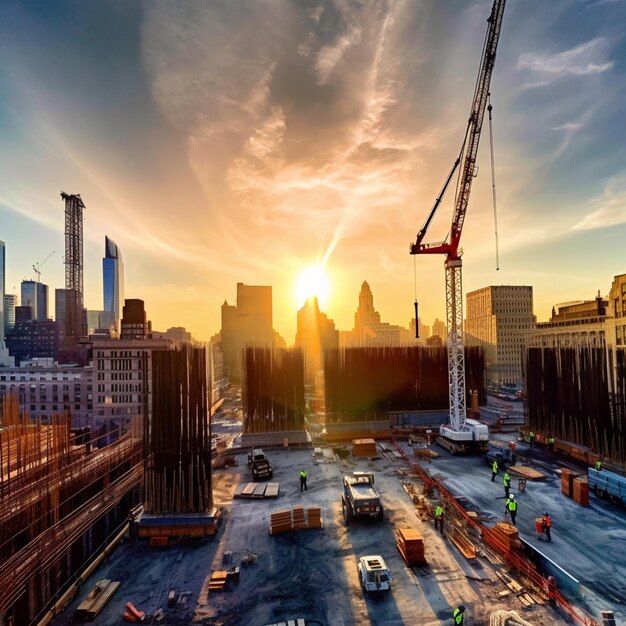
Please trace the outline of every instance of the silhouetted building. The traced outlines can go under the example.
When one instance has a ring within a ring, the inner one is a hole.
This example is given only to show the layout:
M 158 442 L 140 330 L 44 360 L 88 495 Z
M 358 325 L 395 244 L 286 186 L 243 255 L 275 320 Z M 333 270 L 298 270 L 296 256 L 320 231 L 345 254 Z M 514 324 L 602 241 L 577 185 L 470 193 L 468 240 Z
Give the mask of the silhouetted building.
M 274 347 L 274 337 L 272 313 L 272 286 L 251 286 L 241 283 L 237 283 L 237 304 L 233 306 L 224 301 L 221 311 L 221 345 L 226 376 L 233 382 L 241 382 L 242 374 L 242 351 L 245 346 L 268 347 Z
M 359 304 L 355 316 L 352 345 L 358 347 L 374 347 L 397 346 L 408 342 L 409 332 L 399 326 L 381 322 L 380 313 L 374 309 L 373 295 L 368 283 L 363 281 L 359 295 Z
M 9 367 L 14 365 L 14 360 L 10 357 L 5 345 L 5 317 L 4 313 L 5 299 L 5 245 L 3 241 L 0 241 L 0 367 L 5 366 Z
M 432 327 L 432 331 L 431 336 L 434 337 L 436 336 L 440 338 L 443 346 L 447 345 L 447 327 L 445 323 L 437 318 L 435 318 Z
M 294 346 L 302 348 L 304 353 L 305 369 L 305 383 L 313 386 L 318 378 L 318 373 L 324 369 L 323 361 L 324 351 L 331 349 L 339 349 L 339 335 L 332 320 L 328 318 L 326 314 L 320 311 L 317 298 L 315 297 L 307 300 L 303 306 L 297 313 L 297 332 Z
M 28 322 L 33 321 L 33 310 L 31 306 L 27 305 L 25 306 L 17 306 L 15 309 L 15 322 L 16 324 Z
M 144 305 L 144 301 L 139 299 L 126 299 L 123 309 L 123 315 L 121 321 L 121 339 L 144 339 L 151 337 L 151 322 L 147 320 L 147 317 Z
M 31 320 L 19 321 L 20 313 L 24 312 L 24 317 L 32 315 L 32 309 L 28 306 L 23 307 L 17 307 L 18 315 L 14 328 L 6 334 L 6 344 L 10 354 L 14 357 L 17 366 L 24 360 L 40 357 L 58 358 L 59 349 L 59 333 L 57 324 L 51 320 L 41 321 Z
M 17 305 L 17 296 L 12 294 L 4 294 L 4 326 L 5 332 L 12 329 L 15 324 L 15 309 Z
M 109 313 L 116 331 L 120 332 L 120 323 L 124 299 L 124 269 L 122 255 L 117 245 L 109 237 L 105 237 L 105 256 L 103 259 L 103 294 L 104 312 Z M 105 326 L 100 326 L 100 328 L 105 328 Z

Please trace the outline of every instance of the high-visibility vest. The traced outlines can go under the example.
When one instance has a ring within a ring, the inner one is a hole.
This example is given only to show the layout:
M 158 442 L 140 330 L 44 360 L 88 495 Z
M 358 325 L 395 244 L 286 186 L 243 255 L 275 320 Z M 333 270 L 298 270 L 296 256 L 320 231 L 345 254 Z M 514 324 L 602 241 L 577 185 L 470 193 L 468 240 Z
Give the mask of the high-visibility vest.
M 551 527 L 551 518 L 548 516 L 543 516 L 542 520 L 542 524 L 546 527 Z
M 497 460 L 494 460 L 493 462 L 492 469 L 493 473 L 497 473 L 498 469 L 498 465 Z
M 554 439 L 553 437 L 549 437 L 548 442 L 550 444 L 554 444 Z
M 442 518 L 444 512 L 442 507 L 441 506 L 437 506 L 435 512 L 435 517 L 438 518 Z
M 300 474 L 300 478 L 306 478 L 307 476 L 307 475 L 306 471 L 301 471 Z
M 508 472 L 504 474 L 503 481 L 505 487 L 510 486 L 510 482 L 511 478 Z
M 457 608 L 456 608 L 453 613 L 453 617 L 455 622 L 455 624 L 463 624 L 463 621 L 464 617 L 462 612 Z
M 600 471 L 602 466 L 602 462 L 599 460 L 595 462 L 595 469 L 598 471 Z
M 516 511 L 517 507 L 517 501 L 515 500 L 510 499 L 508 500 L 507 501 L 506 506 L 509 511 Z
M 531 438 L 534 438 L 535 436 L 534 432 L 531 431 L 529 434 L 530 439 Z

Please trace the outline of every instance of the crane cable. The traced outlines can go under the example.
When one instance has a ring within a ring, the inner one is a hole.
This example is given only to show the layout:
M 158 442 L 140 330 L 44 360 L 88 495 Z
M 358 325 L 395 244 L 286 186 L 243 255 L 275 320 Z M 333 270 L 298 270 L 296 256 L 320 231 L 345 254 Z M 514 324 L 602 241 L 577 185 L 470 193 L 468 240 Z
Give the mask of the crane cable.
M 498 234 L 497 215 L 496 192 L 495 170 L 494 161 L 493 129 L 492 126 L 492 107 L 490 99 L 490 93 L 488 93 L 488 100 L 489 128 L 490 148 L 492 183 L 492 194 L 494 218 L 495 239 L 496 257 L 496 271 L 499 271 L 499 255 Z

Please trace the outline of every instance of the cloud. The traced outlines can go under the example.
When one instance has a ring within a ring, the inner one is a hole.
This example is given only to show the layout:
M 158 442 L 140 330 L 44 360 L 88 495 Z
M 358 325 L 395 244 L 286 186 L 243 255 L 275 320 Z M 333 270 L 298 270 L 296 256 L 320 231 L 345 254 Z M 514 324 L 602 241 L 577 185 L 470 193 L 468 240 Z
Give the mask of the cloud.
M 572 230 L 585 230 L 601 228 L 626 223 L 626 171 L 621 174 L 613 177 L 607 181 L 601 194 L 591 200 L 592 210 L 584 218 L 573 225 Z
M 567 76 L 585 76 L 607 72 L 613 68 L 614 62 L 608 59 L 608 53 L 609 41 L 604 37 L 598 37 L 568 50 L 553 55 L 538 53 L 527 53 L 520 55 L 517 66 L 517 71 L 528 71 L 539 79 L 524 85 L 528 87 L 535 87 L 544 86 L 557 79 Z

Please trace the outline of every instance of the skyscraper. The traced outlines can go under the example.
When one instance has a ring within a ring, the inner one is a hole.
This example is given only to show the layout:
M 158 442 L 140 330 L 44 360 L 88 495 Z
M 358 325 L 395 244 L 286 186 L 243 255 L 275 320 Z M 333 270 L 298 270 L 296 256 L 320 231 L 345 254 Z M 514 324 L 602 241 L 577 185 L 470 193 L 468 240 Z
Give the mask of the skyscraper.
M 66 338 L 72 338 L 76 339 L 86 334 L 86 328 L 83 329 L 83 296 L 84 292 L 83 275 L 83 211 L 86 207 L 79 194 L 70 195 L 61 191 L 61 196 L 65 203 L 65 263 L 66 315 L 65 334 Z
M 103 259 L 103 308 L 104 312 L 109 314 L 108 319 L 112 320 L 116 330 L 120 332 L 120 321 L 124 299 L 124 280 L 123 261 L 121 252 L 113 240 L 105 236 L 105 256 Z
M 8 366 L 10 367 L 14 365 L 14 361 L 12 357 L 10 357 L 5 345 L 4 299 L 5 293 L 5 245 L 3 241 L 0 241 L 0 366 Z
M 15 309 L 17 305 L 17 296 L 13 294 L 4 294 L 4 323 L 5 333 L 13 328 L 15 324 Z
M 36 321 L 46 321 L 48 318 L 48 286 L 40 282 L 29 280 L 23 280 L 21 284 L 21 306 L 30 306 L 33 312 L 32 319 Z

